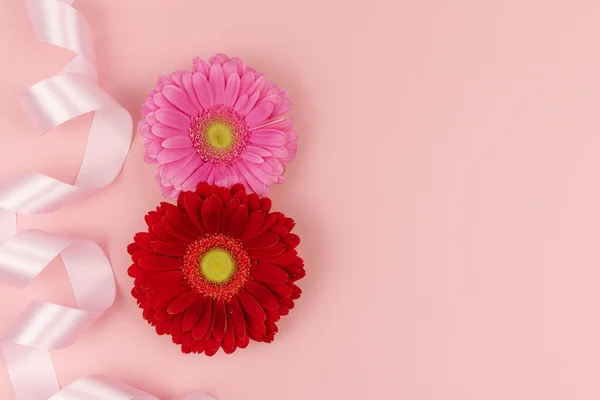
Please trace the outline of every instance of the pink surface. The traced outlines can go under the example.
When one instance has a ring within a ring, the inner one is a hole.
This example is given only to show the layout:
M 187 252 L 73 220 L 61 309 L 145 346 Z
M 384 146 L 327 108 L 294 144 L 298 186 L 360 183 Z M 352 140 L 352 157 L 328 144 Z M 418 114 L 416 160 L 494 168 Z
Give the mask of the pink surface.
M 88 17 L 95 32 L 101 80 L 106 89 L 135 115 L 157 75 L 188 66 L 193 56 L 223 52 L 239 56 L 290 91 L 300 139 L 299 155 L 287 172 L 287 183 L 273 188 L 275 207 L 296 218 L 308 275 L 301 283 L 304 294 L 291 314 L 282 320 L 280 333 L 272 345 L 255 344 L 230 356 L 186 356 L 166 337 L 157 337 L 142 319 L 129 293 L 127 242 L 143 225 L 142 215 L 161 199 L 151 166 L 143 163 L 141 140 L 137 135 L 123 173 L 113 185 L 95 196 L 50 215 L 20 218 L 20 226 L 87 236 L 98 241 L 112 258 L 120 289 L 115 307 L 74 346 L 52 353 L 62 384 L 88 373 L 105 373 L 167 398 L 200 388 L 222 400 L 290 399 L 551 400 L 599 398 L 600 343 L 600 255 L 597 244 L 600 222 L 598 105 L 600 101 L 599 2 L 590 0 L 418 1 L 327 2 L 315 0 L 290 3 L 271 0 L 224 2 L 119 0 L 79 1 L 76 5 Z M 3 56 L 0 79 L 0 179 L 29 167 L 62 179 L 73 179 L 84 148 L 88 120 L 79 120 L 45 137 L 37 137 L 15 100 L 18 91 L 58 70 L 71 55 L 35 41 L 21 1 L 2 0 L 0 19 L 0 51 Z M 59 261 L 25 291 L 2 286 L 0 296 L 0 333 L 32 298 L 42 298 L 70 304 L 74 301 Z M 11 398 L 4 366 L 0 364 L 0 399 Z

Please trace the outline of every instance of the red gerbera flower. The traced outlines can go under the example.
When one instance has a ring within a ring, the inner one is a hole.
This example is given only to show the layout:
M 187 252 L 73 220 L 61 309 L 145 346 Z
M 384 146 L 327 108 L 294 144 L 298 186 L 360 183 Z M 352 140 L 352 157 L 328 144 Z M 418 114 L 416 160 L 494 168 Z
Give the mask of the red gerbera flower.
M 292 308 L 301 291 L 294 283 L 305 275 L 303 261 L 295 249 L 300 241 L 298 236 L 290 232 L 294 226 L 293 220 L 278 212 L 270 212 L 271 200 L 254 194 L 246 194 L 243 184 L 235 185 L 230 189 L 203 183 L 193 192 L 181 192 L 176 205 L 164 202 L 145 216 L 149 232 L 137 233 L 128 248 L 134 262 L 127 272 L 135 279 L 132 293 L 143 310 L 143 317 L 156 328 L 157 334 L 171 334 L 174 343 L 180 344 L 184 353 L 204 353 L 212 357 L 220 347 L 229 355 L 238 347 L 245 348 L 251 339 L 262 342 L 272 342 L 278 329 L 275 323 Z

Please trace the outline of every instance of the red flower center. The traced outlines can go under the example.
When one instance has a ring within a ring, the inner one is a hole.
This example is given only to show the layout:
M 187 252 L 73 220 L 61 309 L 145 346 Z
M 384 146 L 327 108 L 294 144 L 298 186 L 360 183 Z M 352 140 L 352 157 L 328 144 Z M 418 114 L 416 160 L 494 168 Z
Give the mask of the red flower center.
M 188 247 L 184 260 L 183 273 L 186 280 L 198 293 L 215 299 L 230 300 L 245 284 L 249 276 L 250 264 L 250 259 L 241 242 L 221 234 L 217 234 L 200 238 Z
M 248 142 L 249 133 L 245 121 L 232 109 L 223 105 L 219 105 L 208 110 L 204 110 L 196 117 L 192 118 L 192 122 L 189 131 L 189 135 L 192 140 L 195 150 L 205 162 L 230 165 L 240 157 Z

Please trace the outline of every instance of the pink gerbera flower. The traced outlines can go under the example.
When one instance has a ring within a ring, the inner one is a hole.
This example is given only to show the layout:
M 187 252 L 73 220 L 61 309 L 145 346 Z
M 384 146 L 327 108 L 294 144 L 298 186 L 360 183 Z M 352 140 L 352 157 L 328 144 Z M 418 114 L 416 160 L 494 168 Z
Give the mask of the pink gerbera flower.
M 194 60 L 192 72 L 177 71 L 169 75 L 160 77 L 156 86 L 149 94 L 142 110 L 144 120 L 139 123 L 138 128 L 144 139 L 144 145 L 147 149 L 145 161 L 160 164 L 156 176 L 165 197 L 174 199 L 180 191 L 193 190 L 201 182 L 228 187 L 240 182 L 249 190 L 263 196 L 267 195 L 269 184 L 283 182 L 284 165 L 294 159 L 297 148 L 297 136 L 293 130 L 294 120 L 283 115 L 292 107 L 286 91 L 267 81 L 264 75 L 248 67 L 238 58 L 230 59 L 222 54 L 218 54 L 207 61 L 199 57 Z

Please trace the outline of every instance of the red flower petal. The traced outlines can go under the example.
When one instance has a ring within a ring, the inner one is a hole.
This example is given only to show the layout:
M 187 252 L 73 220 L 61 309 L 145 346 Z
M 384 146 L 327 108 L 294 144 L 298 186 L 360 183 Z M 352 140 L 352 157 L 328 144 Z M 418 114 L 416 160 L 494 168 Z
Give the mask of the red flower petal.
M 171 284 L 182 281 L 183 276 L 180 270 L 175 271 L 160 272 L 153 274 L 140 280 L 139 284 L 143 287 L 147 288 L 156 287 L 160 287 L 169 284 Z
M 189 306 L 184 315 L 182 322 L 182 329 L 185 331 L 189 331 L 198 323 L 208 299 L 202 296 L 197 296 L 193 303 Z
M 191 290 L 187 292 L 180 295 L 171 302 L 166 310 L 170 314 L 176 314 L 181 313 L 187 309 L 194 301 L 198 295 L 195 291 Z
M 156 241 L 151 242 L 151 247 L 156 253 L 174 257 L 183 257 L 186 253 L 187 247 L 179 243 L 158 241 L 154 240 Z
M 276 245 L 268 248 L 248 248 L 247 254 L 253 259 L 266 260 L 272 260 L 283 253 L 285 251 L 285 247 L 281 244 Z M 275 262 L 271 262 L 275 264 L 280 264 Z
M 268 260 L 268 262 L 274 264 L 283 266 L 288 265 L 293 263 L 298 259 L 297 252 L 296 250 L 291 249 L 280 254 Z
M 233 326 L 230 316 L 227 316 L 227 320 L 226 329 L 221 345 L 226 354 L 232 354 L 235 350 L 235 338 Z
M 177 297 L 182 294 L 188 291 L 187 287 L 180 286 L 167 290 L 158 290 L 154 292 L 150 292 L 149 295 L 152 293 L 157 293 L 151 300 L 149 306 L 155 309 L 166 309 L 169 304 Z
M 279 243 L 279 236 L 270 232 L 266 232 L 256 237 L 251 239 L 244 242 L 244 246 L 248 249 L 266 249 L 274 246 Z
M 251 212 L 259 209 L 260 205 L 260 200 L 259 196 L 254 193 L 252 193 L 248 195 L 248 208 Z
M 287 282 L 288 278 L 288 274 L 282 269 L 275 265 L 271 264 L 264 263 L 260 263 L 252 267 L 251 272 L 252 276 L 257 280 L 262 282 L 269 283 L 278 284 Z
M 223 202 L 223 204 L 228 204 L 233 198 L 231 191 L 228 189 L 223 187 L 219 187 L 217 193 L 222 200 Z
M 238 199 L 239 200 L 241 204 L 247 205 L 248 201 L 248 195 L 244 192 L 246 191 L 239 191 L 234 194 L 234 199 Z
M 232 216 L 235 211 L 241 204 L 238 199 L 234 199 L 233 201 L 227 202 L 223 212 L 222 218 L 222 222 L 221 231 L 222 232 L 226 234 L 226 230 L 228 226 Z
M 145 232 L 142 232 L 135 234 L 134 239 L 135 243 L 141 248 L 146 250 L 150 250 L 150 243 L 152 239 L 151 235 L 149 233 Z
M 173 316 L 172 314 L 168 314 L 165 310 L 155 310 L 153 320 L 154 320 L 158 322 L 164 322 L 169 321 L 171 320 Z
M 174 337 L 179 337 L 183 336 L 184 333 L 182 327 L 182 323 L 183 313 L 182 315 L 181 313 L 174 316 L 171 321 L 170 328 L 170 334 Z M 182 342 L 180 341 L 179 345 Z
M 292 291 L 289 286 L 288 286 L 284 284 L 267 284 L 266 286 L 281 299 L 289 298 L 291 295 Z
M 155 211 L 150 211 L 144 218 L 146 223 L 149 227 L 153 225 L 154 224 L 159 223 L 162 216 L 159 212 Z
M 183 211 L 177 207 L 173 206 L 167 209 L 166 216 L 173 227 L 174 225 L 178 230 L 187 234 L 192 237 L 197 237 L 202 233 L 195 225 L 187 214 Z
M 295 224 L 294 220 L 292 218 L 286 217 L 284 220 L 284 226 L 290 231 L 294 228 Z
M 214 234 L 219 232 L 221 225 L 221 221 L 222 213 L 223 209 L 218 196 L 214 195 L 207 199 L 203 203 L 201 212 L 203 224 L 208 234 Z
M 240 339 L 246 336 L 245 320 L 243 311 L 236 297 L 234 297 L 230 302 L 232 309 L 230 313 L 234 331 L 236 338 Z
M 291 249 L 296 248 L 300 243 L 300 237 L 294 234 L 290 234 L 285 237 L 284 241 L 283 241 L 286 246 Z
M 266 329 L 264 320 L 257 320 L 253 318 L 247 319 L 247 323 L 248 333 L 252 339 L 261 341 L 262 337 L 266 334 Z
M 135 243 L 130 243 L 127 247 L 127 251 L 130 255 L 134 255 L 137 252 L 141 250 L 140 246 L 139 246 L 134 242 Z
M 214 355 L 218 350 L 220 346 L 221 342 L 213 338 L 210 339 L 206 341 L 206 345 L 205 354 L 210 357 Z
M 161 222 L 158 223 L 151 226 L 150 231 L 157 239 L 168 242 L 171 241 L 180 241 L 179 239 L 174 237 L 169 234 L 163 226 Z M 185 240 L 184 243 L 186 243 Z
M 245 189 L 244 185 L 240 183 L 235 183 L 231 188 L 231 193 L 234 195 L 238 193 L 239 192 L 245 193 Z
M 240 235 L 239 234 L 239 239 L 243 241 L 247 240 L 258 235 L 256 233 L 263 224 L 266 218 L 265 213 L 260 210 L 250 212 L 249 216 L 248 221 L 244 229 Z
M 260 209 L 266 214 L 268 214 L 270 212 L 272 205 L 272 201 L 268 198 L 265 197 L 260 199 Z
M 153 256 L 144 256 L 139 259 L 138 263 L 140 267 L 146 270 L 151 271 L 169 271 L 181 269 L 183 264 L 182 260 L 175 258 L 163 256 L 155 255 Z
M 277 219 L 276 215 L 272 213 L 267 216 L 262 226 L 258 229 L 254 235 L 255 236 L 257 236 L 267 231 L 273 227 L 276 223 Z
M 203 233 L 205 232 L 204 226 L 202 222 L 201 212 L 202 206 L 202 200 L 196 193 L 192 192 L 182 192 L 184 206 L 187 213 L 190 219 L 198 229 Z
M 167 231 L 169 235 L 187 244 L 193 242 L 197 237 L 183 231 L 179 229 L 169 221 L 168 217 L 164 216 L 161 220 L 161 224 L 166 231 Z
M 240 338 L 236 338 L 236 343 L 237 347 L 243 349 L 247 347 L 249 343 L 250 337 L 247 333 L 244 337 Z
M 195 339 L 200 340 L 204 337 L 208 330 L 212 317 L 212 306 L 213 300 L 208 300 L 205 305 L 204 309 L 200 318 L 198 322 L 194 328 L 192 328 L 192 334 Z
M 146 271 L 139 267 L 139 266 L 136 262 L 129 267 L 127 271 L 129 276 L 135 278 L 140 278 L 148 275 L 148 271 Z
M 273 293 L 259 283 L 252 281 L 248 281 L 245 288 L 248 293 L 254 297 L 263 308 L 271 310 L 277 310 L 279 306 L 279 302 Z
M 264 311 L 256 299 L 249 294 L 242 288 L 238 293 L 238 298 L 242 307 L 249 316 L 253 319 L 261 321 L 265 320 L 266 316 Z
M 210 185 L 206 182 L 201 182 L 197 185 L 196 189 L 196 193 L 203 199 L 205 199 L 211 196 L 216 193 L 217 186 Z
M 213 311 L 215 316 L 214 323 L 212 333 L 214 337 L 217 341 L 221 342 L 224 336 L 226 328 L 227 320 L 226 312 L 225 307 L 223 300 L 218 300 L 214 302 L 214 307 Z
M 288 229 L 282 225 L 275 225 L 277 226 L 273 226 L 269 231 L 277 235 L 282 238 L 286 237 L 289 233 Z
M 241 205 L 236 208 L 230 220 L 226 230 L 224 233 L 230 237 L 237 238 L 247 224 L 249 216 L 248 217 L 247 205 Z

